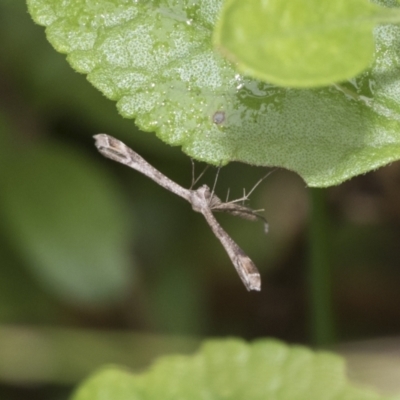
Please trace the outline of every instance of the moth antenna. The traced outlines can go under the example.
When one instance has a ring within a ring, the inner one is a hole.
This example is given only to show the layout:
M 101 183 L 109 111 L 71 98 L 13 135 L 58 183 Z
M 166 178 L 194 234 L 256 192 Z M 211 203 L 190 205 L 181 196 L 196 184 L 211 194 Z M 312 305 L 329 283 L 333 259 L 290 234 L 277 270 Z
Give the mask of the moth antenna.
M 189 189 L 191 190 L 198 182 L 203 176 L 208 169 L 210 165 L 206 165 L 206 166 L 197 178 L 195 180 L 195 164 L 193 160 L 194 159 L 191 159 L 192 165 L 192 183 Z
M 191 190 L 193 187 L 195 183 L 195 164 L 193 159 L 191 158 L 190 157 L 192 169 L 191 170 L 192 176 L 191 185 L 189 189 Z
M 213 186 L 211 193 L 211 199 L 212 199 L 214 195 L 215 189 L 219 175 L 221 168 L 221 166 L 219 166 L 217 170 L 216 176 Z
M 228 203 L 232 204 L 242 202 L 243 206 L 245 201 L 249 200 L 249 198 L 251 195 L 260 184 L 269 176 L 278 169 L 276 168 L 274 168 L 274 169 L 270 171 L 263 177 L 258 181 L 256 183 L 247 195 L 246 196 L 245 188 L 243 188 L 243 196 L 240 198 L 227 202 Z
M 270 171 L 255 184 L 248 194 L 247 197 L 249 197 L 260 184 L 268 177 L 274 172 L 278 169 L 276 168 L 274 168 L 274 169 Z
M 229 199 L 230 189 L 229 187 L 227 191 L 226 201 L 225 202 L 227 203 Z

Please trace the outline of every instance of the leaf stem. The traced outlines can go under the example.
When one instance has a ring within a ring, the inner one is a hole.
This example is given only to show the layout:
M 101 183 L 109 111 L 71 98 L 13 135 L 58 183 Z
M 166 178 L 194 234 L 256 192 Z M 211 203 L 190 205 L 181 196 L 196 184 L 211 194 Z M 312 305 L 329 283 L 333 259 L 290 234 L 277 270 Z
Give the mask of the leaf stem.
M 309 234 L 309 285 L 310 299 L 311 331 L 313 344 L 319 347 L 329 345 L 335 342 L 335 327 L 332 306 L 332 284 L 330 259 L 329 220 L 326 208 L 326 190 L 322 189 L 312 188 L 310 191 L 311 205 L 312 207 Z

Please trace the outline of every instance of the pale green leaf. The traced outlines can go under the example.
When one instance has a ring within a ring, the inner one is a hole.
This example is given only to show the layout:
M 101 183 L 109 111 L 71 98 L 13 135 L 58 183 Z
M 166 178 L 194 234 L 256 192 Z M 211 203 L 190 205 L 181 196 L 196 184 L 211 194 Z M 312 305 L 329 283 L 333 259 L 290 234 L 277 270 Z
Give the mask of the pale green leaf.
M 376 5 L 367 0 L 351 0 L 323 1 L 319 0 L 283 1 L 279 0 L 257 1 L 228 0 L 224 4 L 222 12 L 214 34 L 214 42 L 224 55 L 236 63 L 238 70 L 250 76 L 278 85 L 294 87 L 311 87 L 327 85 L 352 78 L 368 67 L 373 60 L 374 48 L 373 28 L 380 22 L 391 21 L 396 16 L 400 21 L 400 13 Z
M 95 304 L 116 301 L 126 295 L 131 279 L 131 263 L 129 257 L 129 228 L 126 218 L 126 207 L 107 173 L 88 161 L 87 157 L 78 154 L 68 147 L 54 144 L 31 146 L 24 151 L 14 149 L 10 156 L 3 159 L 0 165 L 0 203 L 3 223 L 7 228 L 8 236 L 32 273 L 48 291 L 67 302 Z
M 340 86 L 310 90 L 289 90 L 244 77 L 236 72 L 231 64 L 212 49 L 212 30 L 221 6 L 221 0 L 155 0 L 151 1 L 89 0 L 28 0 L 29 10 L 36 22 L 46 26 L 47 37 L 56 49 L 68 54 L 68 60 L 77 71 L 87 74 L 88 80 L 109 98 L 115 100 L 122 116 L 135 119 L 141 130 L 154 131 L 163 140 L 172 145 L 179 145 L 191 157 L 221 166 L 235 160 L 257 165 L 284 167 L 299 173 L 310 186 L 329 186 L 383 165 L 400 158 L 400 87 L 397 83 L 400 70 L 398 48 L 400 29 L 394 25 L 382 26 L 375 29 L 376 51 L 372 67 L 361 76 Z
M 300 346 L 289 346 L 274 340 L 259 340 L 250 345 L 240 340 L 209 340 L 195 356 L 170 356 L 159 359 L 151 369 L 141 375 L 133 375 L 115 367 L 106 368 L 95 374 L 80 386 L 73 397 L 73 400 L 100 400 L 104 399 L 123 400 L 155 400 L 159 399 L 168 400 L 240 399 L 257 400 L 384 400 L 378 394 L 352 386 L 346 378 L 344 361 L 338 356 L 325 352 L 315 352 Z

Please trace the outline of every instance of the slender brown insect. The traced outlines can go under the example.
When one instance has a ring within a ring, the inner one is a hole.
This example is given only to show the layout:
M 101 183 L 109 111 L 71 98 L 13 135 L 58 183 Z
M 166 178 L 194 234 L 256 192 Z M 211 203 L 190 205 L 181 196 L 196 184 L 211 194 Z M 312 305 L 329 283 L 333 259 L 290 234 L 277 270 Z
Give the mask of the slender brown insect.
M 259 291 L 261 288 L 261 280 L 260 275 L 254 263 L 223 229 L 213 215 L 213 211 L 217 211 L 226 212 L 236 216 L 251 220 L 263 219 L 266 232 L 268 226 L 264 218 L 255 211 L 243 205 L 236 204 L 237 202 L 247 200 L 249 196 L 255 188 L 265 177 L 259 181 L 248 195 L 244 195 L 243 198 L 229 202 L 222 202 L 210 189 L 207 185 L 202 185 L 197 190 L 186 189 L 171 180 L 153 167 L 139 155 L 120 141 L 106 134 L 98 134 L 94 136 L 96 142 L 95 144 L 100 153 L 106 157 L 135 169 L 150 178 L 163 187 L 188 201 L 192 206 L 193 210 L 202 214 L 205 218 L 210 227 L 225 249 L 247 290 L 254 290 Z

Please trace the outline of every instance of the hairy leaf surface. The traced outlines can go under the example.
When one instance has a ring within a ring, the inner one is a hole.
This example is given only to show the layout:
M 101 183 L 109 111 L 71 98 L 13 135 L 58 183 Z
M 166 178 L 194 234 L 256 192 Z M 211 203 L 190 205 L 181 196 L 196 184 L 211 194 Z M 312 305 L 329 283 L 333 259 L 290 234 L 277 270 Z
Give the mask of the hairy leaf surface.
M 399 57 L 400 28 L 393 25 L 381 26 L 375 29 L 376 50 L 372 67 L 357 78 L 340 85 L 317 89 L 286 89 L 245 77 L 237 73 L 232 65 L 212 48 L 212 33 L 221 5 L 221 0 L 155 0 L 151 1 L 89 0 L 28 0 L 29 10 L 36 22 L 45 26 L 48 39 L 58 51 L 68 54 L 68 61 L 77 71 L 87 74 L 88 80 L 106 96 L 117 102 L 117 108 L 123 117 L 134 118 L 141 129 L 154 132 L 163 140 L 172 145 L 179 145 L 191 157 L 217 165 L 222 165 L 235 160 L 257 165 L 284 167 L 299 173 L 310 186 L 330 186 L 400 158 Z
M 316 399 L 321 400 L 384 400 L 378 394 L 352 386 L 346 379 L 344 361 L 336 355 L 324 352 L 315 353 L 305 347 L 295 346 L 290 347 L 276 340 L 259 340 L 250 345 L 240 340 L 231 339 L 208 341 L 195 356 L 171 356 L 161 358 L 146 372 L 141 375 L 133 375 L 124 370 L 113 367 L 103 369 L 91 377 L 79 387 L 72 400 L 99 400 L 111 398 L 115 400 L 185 399 L 198 400 L 204 399 L 215 400 L 220 399 L 233 400 L 237 399 L 258 400 L 265 399 L 284 400 L 288 399 L 293 400 Z

